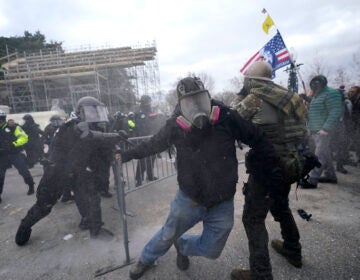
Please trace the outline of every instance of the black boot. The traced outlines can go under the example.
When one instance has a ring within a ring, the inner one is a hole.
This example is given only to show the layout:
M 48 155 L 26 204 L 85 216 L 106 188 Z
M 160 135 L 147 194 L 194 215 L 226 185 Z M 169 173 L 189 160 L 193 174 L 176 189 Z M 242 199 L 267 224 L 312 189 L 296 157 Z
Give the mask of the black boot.
M 27 194 L 27 195 L 31 195 L 34 194 L 35 190 L 34 192 L 34 185 L 33 184 L 29 184 L 29 188 Z
M 90 226 L 86 218 L 81 218 L 81 222 L 78 224 L 80 225 L 78 225 L 81 230 L 86 230 L 90 229 Z
M 178 268 L 183 271 L 188 269 L 190 264 L 190 262 L 188 256 L 186 256 L 180 253 L 179 246 L 177 243 L 177 241 L 175 241 L 174 244 L 174 246 L 177 252 L 177 256 L 176 263 Z
M 112 241 L 114 238 L 114 234 L 109 230 L 104 228 L 100 228 L 98 229 L 94 229 L 96 230 L 90 229 L 90 238 L 94 239 L 98 239 L 104 241 Z
M 19 228 L 18 229 L 16 234 L 15 241 L 18 246 L 23 246 L 27 243 L 30 238 L 32 229 L 28 227 L 26 227 L 20 224 Z

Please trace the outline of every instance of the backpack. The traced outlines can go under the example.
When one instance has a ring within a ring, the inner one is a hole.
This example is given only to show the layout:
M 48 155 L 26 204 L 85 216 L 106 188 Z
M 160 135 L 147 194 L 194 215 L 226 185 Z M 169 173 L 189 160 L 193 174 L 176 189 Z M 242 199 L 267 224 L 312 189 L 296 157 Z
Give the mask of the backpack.
M 276 138 L 279 140 L 278 146 L 275 139 L 274 147 L 280 159 L 280 164 L 283 171 L 284 180 L 286 184 L 292 184 L 306 178 L 311 170 L 315 167 L 320 167 L 321 165 L 316 155 L 309 150 L 308 146 L 305 142 L 306 127 L 305 122 L 306 112 L 306 108 L 301 97 L 300 96 L 289 91 L 285 93 L 276 87 L 272 89 L 270 94 L 261 94 L 260 98 L 267 102 L 276 108 L 279 122 Z

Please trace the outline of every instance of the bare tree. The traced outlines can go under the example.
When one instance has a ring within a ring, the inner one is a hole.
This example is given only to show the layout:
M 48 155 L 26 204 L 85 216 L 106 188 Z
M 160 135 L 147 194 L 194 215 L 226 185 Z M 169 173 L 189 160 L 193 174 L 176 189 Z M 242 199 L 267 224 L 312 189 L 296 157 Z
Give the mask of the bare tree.
M 239 92 L 243 86 L 244 80 L 244 78 L 239 76 L 235 76 L 229 80 L 229 85 L 230 83 L 229 89 L 226 89 L 226 91 L 235 92 Z
M 215 87 L 215 81 L 212 76 L 207 73 L 203 72 L 197 73 L 193 72 L 189 72 L 188 75 L 188 76 L 192 77 L 196 77 L 200 78 L 203 83 L 205 87 L 210 93 L 213 92 L 213 91 Z
M 234 100 L 236 96 L 236 94 L 232 91 L 225 91 L 212 96 L 214 100 L 215 99 L 221 101 L 226 105 L 231 106 L 231 105 Z
M 308 66 L 309 70 L 308 70 L 306 75 L 308 83 L 309 83 L 312 78 L 317 75 L 324 75 L 325 77 L 329 77 L 330 73 L 329 67 L 327 65 L 324 59 L 319 56 L 315 56 L 318 57 L 312 61 L 312 64 L 308 64 Z
M 335 76 L 333 80 L 334 81 L 333 83 L 335 87 L 339 87 L 341 85 L 346 85 L 349 80 L 349 79 L 346 72 L 344 68 L 341 67 L 336 70 Z
M 350 81 L 352 85 L 359 85 L 360 83 L 360 58 L 357 54 L 353 54 L 353 58 L 352 63 L 353 61 L 352 68 L 351 66 L 352 73 Z

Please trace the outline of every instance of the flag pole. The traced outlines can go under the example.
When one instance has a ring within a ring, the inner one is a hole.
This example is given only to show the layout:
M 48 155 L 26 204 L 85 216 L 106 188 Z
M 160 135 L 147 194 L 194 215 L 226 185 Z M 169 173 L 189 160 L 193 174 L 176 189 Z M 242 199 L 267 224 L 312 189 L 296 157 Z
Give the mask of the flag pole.
M 298 76 L 301 81 L 304 91 L 305 95 L 307 93 L 306 90 L 305 84 L 299 71 L 297 70 L 299 70 L 294 61 L 291 54 L 286 45 L 284 41 L 285 49 L 289 52 L 290 56 L 290 61 L 292 65 L 293 65 L 296 72 Z M 266 14 L 271 20 L 273 25 L 280 34 L 279 30 L 275 24 L 275 23 L 272 19 L 272 18 L 268 12 L 264 7 L 262 10 L 262 13 Z

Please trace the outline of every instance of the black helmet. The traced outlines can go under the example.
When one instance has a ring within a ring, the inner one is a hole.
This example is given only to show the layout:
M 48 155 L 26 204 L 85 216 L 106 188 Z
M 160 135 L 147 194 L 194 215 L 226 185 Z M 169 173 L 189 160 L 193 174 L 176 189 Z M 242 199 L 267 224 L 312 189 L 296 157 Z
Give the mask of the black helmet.
M 28 121 L 32 120 L 33 121 L 34 120 L 32 116 L 33 115 L 27 114 L 26 114 L 23 116 L 23 120 Z
M 142 95 L 140 99 L 140 102 L 142 106 L 152 105 L 151 104 L 152 100 L 150 96 L 148 95 Z
M 91 122 L 108 122 L 108 112 L 106 106 L 96 98 L 90 96 L 86 96 L 79 99 L 76 106 L 76 113 L 82 121 Z
M 310 88 L 315 92 L 321 90 L 326 86 L 327 86 L 327 78 L 323 75 L 318 75 L 314 77 L 313 77 L 310 82 Z
M 62 125 L 64 121 L 63 120 L 60 116 L 61 115 L 53 115 L 50 119 L 50 121 L 52 125 L 52 126 L 57 127 L 61 126 Z
M 63 119 L 59 116 L 61 115 L 54 115 L 50 118 L 50 122 L 55 121 L 60 121 Z

